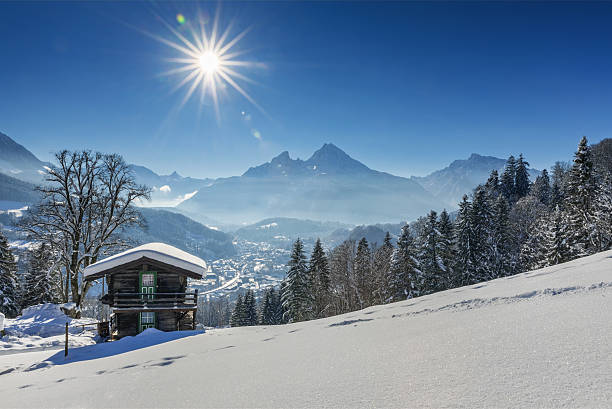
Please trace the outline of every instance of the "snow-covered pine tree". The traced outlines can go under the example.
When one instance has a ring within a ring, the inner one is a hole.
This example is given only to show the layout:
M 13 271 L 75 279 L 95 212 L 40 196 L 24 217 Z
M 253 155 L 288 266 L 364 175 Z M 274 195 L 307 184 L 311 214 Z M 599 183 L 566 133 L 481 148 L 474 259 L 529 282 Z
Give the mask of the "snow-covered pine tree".
M 551 191 L 550 180 L 547 169 L 543 169 L 541 174 L 536 179 L 531 189 L 530 194 L 536 198 L 540 202 L 548 206 L 551 201 Z
M 355 275 L 356 293 L 360 309 L 366 308 L 367 306 L 371 305 L 371 300 L 373 291 L 372 286 L 371 272 L 372 266 L 372 260 L 371 253 L 367 239 L 364 236 L 358 243 L 355 259 L 354 268 Z
M 260 315 L 260 321 L 259 321 L 261 325 L 271 325 L 271 318 L 272 314 L 271 310 L 270 289 L 265 289 L 263 297 L 261 302 Z
M 423 228 L 420 232 L 421 237 L 416 241 L 419 243 L 418 258 L 423 277 L 423 285 L 420 291 L 421 295 L 429 294 L 444 289 L 444 282 L 441 255 L 441 248 L 442 244 L 436 212 L 432 210 L 427 217 Z
M 455 275 L 454 270 L 455 257 L 454 242 L 454 235 L 453 224 L 450 219 L 450 217 L 445 209 L 441 212 L 439 221 L 440 243 L 440 254 L 443 289 L 454 288 L 454 279 Z
M 262 304 L 261 321 L 260 321 L 262 325 L 278 325 L 282 323 L 282 308 L 280 304 L 280 299 L 277 291 L 272 287 L 265 291 L 263 300 Z
M 233 311 L 230 318 L 230 326 L 232 327 L 236 327 L 244 325 L 242 322 L 243 310 L 244 312 L 243 298 L 241 294 L 238 294 L 236 303 Z
M 473 283 L 486 281 L 494 277 L 493 268 L 490 262 L 492 250 L 491 242 L 492 232 L 492 212 L 487 193 L 484 189 L 477 189 L 474 194 L 474 199 L 472 203 L 469 216 L 471 220 L 470 222 L 472 229 L 472 251 L 474 270 Z
M 612 173 L 604 173 L 598 176 L 597 190 L 597 194 L 595 202 L 595 231 L 593 235 L 595 247 L 595 251 L 604 251 L 612 248 Z
M 297 322 L 311 319 L 313 299 L 311 291 L 311 287 L 306 260 L 304 253 L 302 241 L 298 238 L 294 244 L 290 260 L 288 264 L 289 270 L 286 276 L 282 302 L 285 310 L 286 318 L 288 322 Z
M 497 170 L 492 170 L 488 179 L 485 184 L 485 188 L 490 196 L 495 197 L 500 194 L 500 184 L 498 172 Z
M 394 247 L 391 241 L 391 235 L 387 231 L 382 246 L 376 249 L 374 253 L 372 270 L 374 285 L 373 295 L 375 304 L 382 304 L 388 302 L 390 295 L 389 274 Z
M 9 247 L 7 237 L 0 230 L 0 312 L 7 317 L 14 317 L 18 314 L 20 309 L 19 294 L 19 289 L 17 277 L 17 267 L 15 259 Z
M 553 210 L 558 205 L 563 211 L 565 203 L 565 189 L 567 177 L 569 170 L 567 164 L 564 162 L 556 162 L 552 169 L 551 197 L 550 206 Z
M 521 153 L 516 163 L 515 178 L 515 193 L 518 199 L 526 196 L 529 192 L 530 185 L 529 176 L 527 168 L 530 164 L 524 160 L 522 153 Z
M 501 192 L 505 197 L 509 203 L 514 203 L 516 200 L 516 190 L 515 186 L 516 170 L 516 162 L 515 157 L 511 155 L 508 159 L 505 166 L 504 171 L 500 179 L 500 188 Z
M 389 280 L 390 286 L 391 301 L 399 301 L 418 296 L 418 290 L 422 285 L 422 274 L 419 268 L 417 256 L 417 250 L 411 233 L 409 225 L 405 225 L 402 230 L 395 249 L 392 254 L 390 269 L 390 276 Z
M 495 200 L 492 217 L 491 244 L 491 252 L 492 278 L 502 277 L 514 274 L 514 267 L 512 257 L 512 237 L 509 220 L 509 207 L 505 197 L 500 195 Z
M 310 259 L 308 272 L 309 272 L 312 289 L 313 301 L 313 318 L 320 318 L 325 317 L 328 310 L 331 295 L 330 278 L 330 272 L 327 257 L 321 243 L 320 239 L 317 239 L 314 246 Z
M 593 234 L 596 230 L 595 215 L 595 205 L 597 190 L 593 173 L 593 165 L 590 148 L 586 137 L 583 137 L 580 142 L 576 151 L 573 164 L 567 179 L 567 204 L 566 208 L 568 213 L 570 230 L 569 241 L 570 248 L 575 257 L 579 257 L 590 254 L 596 251 Z
M 538 216 L 531 224 L 526 240 L 521 244 L 520 259 L 520 264 L 523 271 L 538 269 L 548 265 L 547 252 L 548 239 L 547 238 L 547 230 L 548 214 L 544 214 Z
M 474 230 L 472 225 L 471 210 L 472 205 L 468 200 L 467 195 L 464 195 L 459 205 L 459 209 L 454 228 L 455 238 L 456 261 L 454 269 L 455 275 L 454 283 L 456 287 L 472 284 L 476 282 L 476 260 L 474 240 Z
M 546 253 L 545 265 L 554 265 L 568 261 L 571 259 L 571 253 L 568 244 L 568 223 L 565 215 L 557 205 L 553 212 L 549 215 L 546 230 L 546 243 L 545 247 Z
M 258 320 L 256 304 L 255 296 L 253 290 L 248 289 L 246 293 L 245 297 L 243 301 L 244 315 L 244 325 L 249 326 L 254 326 L 258 324 Z
M 27 268 L 24 279 L 24 286 L 21 304 L 22 308 L 44 303 L 56 303 L 60 302 L 61 296 L 59 292 L 59 273 L 55 268 L 54 257 L 46 243 L 42 243 L 31 251 L 28 256 Z

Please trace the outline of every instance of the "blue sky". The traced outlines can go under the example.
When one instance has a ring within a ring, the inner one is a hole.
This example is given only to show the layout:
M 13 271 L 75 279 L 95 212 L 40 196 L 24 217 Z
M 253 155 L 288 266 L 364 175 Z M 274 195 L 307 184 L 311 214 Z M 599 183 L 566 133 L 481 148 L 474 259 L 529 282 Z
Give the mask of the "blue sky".
M 157 20 L 157 15 L 183 31 L 175 16 L 179 13 L 192 23 L 200 11 L 214 16 L 217 3 L 91 2 L 0 2 L 0 129 L 46 160 L 54 150 L 87 148 L 120 153 L 130 162 L 144 165 L 160 173 L 177 172 L 198 178 L 237 175 L 287 149 L 293 157 L 306 158 L 325 142 L 332 142 L 371 167 L 404 176 L 425 174 L 473 152 L 504 157 L 522 152 L 534 167 L 542 168 L 571 156 L 581 135 L 587 135 L 593 143 L 612 134 L 612 3 L 552 3 L 334 2 L 234 2 L 221 4 L 221 28 L 233 21 L 233 36 L 248 27 L 252 28 L 235 48 L 246 53 L 241 57 L 261 64 L 239 70 L 257 83 L 239 82 L 266 111 L 265 115 L 230 87 L 220 101 L 220 120 L 216 120 L 212 104 L 207 100 L 202 108 L 195 97 L 178 110 L 186 89 L 170 92 L 181 78 L 158 76 L 173 66 L 166 59 L 179 56 L 175 50 L 143 34 L 142 29 L 171 40 L 174 35 Z

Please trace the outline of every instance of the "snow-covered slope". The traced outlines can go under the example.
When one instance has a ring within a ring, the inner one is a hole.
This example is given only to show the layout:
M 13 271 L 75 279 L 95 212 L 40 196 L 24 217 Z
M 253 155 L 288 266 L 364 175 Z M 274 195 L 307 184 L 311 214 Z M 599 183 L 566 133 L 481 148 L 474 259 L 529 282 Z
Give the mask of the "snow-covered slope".
M 63 362 L 61 356 L 53 357 L 50 364 L 35 365 L 33 370 L 16 369 L 0 377 L 0 406 L 9 407 L 398 407 L 607 407 L 612 399 L 612 250 L 560 265 L 472 286 L 321 320 L 282 326 L 238 328 L 212 331 L 108 357 Z M 0 357 L 0 367 L 34 362 L 25 354 Z

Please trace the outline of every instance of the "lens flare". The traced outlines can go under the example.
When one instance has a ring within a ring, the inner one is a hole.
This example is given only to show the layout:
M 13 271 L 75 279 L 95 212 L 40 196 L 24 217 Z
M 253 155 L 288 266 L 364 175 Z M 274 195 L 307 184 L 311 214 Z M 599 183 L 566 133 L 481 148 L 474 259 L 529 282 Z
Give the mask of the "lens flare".
M 186 21 L 184 16 L 183 15 L 179 13 L 178 15 L 177 13 L 176 19 L 179 24 L 183 25 L 185 22 Z

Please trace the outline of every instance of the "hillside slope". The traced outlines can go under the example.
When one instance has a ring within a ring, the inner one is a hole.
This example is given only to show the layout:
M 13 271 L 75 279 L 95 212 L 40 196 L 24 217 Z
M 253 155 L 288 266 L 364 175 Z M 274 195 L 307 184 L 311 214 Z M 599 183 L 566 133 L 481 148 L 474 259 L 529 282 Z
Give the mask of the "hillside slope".
M 612 250 L 560 265 L 441 293 L 316 321 L 273 327 L 254 327 L 217 330 L 109 357 L 64 363 L 62 352 L 31 371 L 16 369 L 0 377 L 0 394 L 3 406 L 14 407 L 353 407 L 607 407 L 612 399 L 610 384 L 612 373 L 612 319 Z M 31 362 L 31 358 L 8 355 L 0 358 L 0 368 Z

